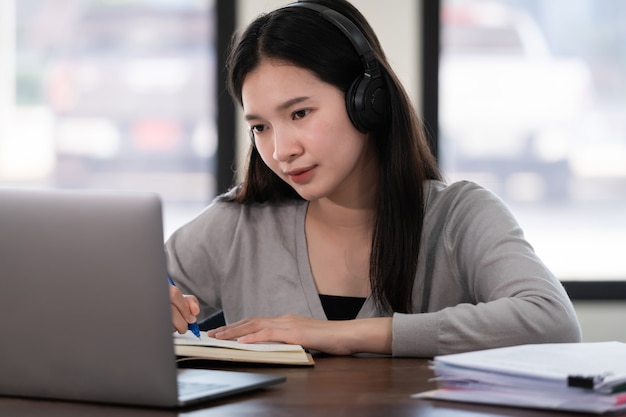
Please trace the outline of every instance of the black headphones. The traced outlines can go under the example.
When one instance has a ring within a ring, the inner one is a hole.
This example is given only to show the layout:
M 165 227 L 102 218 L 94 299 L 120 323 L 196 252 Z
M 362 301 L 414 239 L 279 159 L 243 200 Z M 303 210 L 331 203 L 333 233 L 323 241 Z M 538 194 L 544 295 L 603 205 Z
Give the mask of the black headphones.
M 347 112 L 354 126 L 362 132 L 369 132 L 378 130 L 386 120 L 389 112 L 388 108 L 389 97 L 385 81 L 380 70 L 379 64 L 371 47 L 365 36 L 353 22 L 343 15 L 334 10 L 320 4 L 302 1 L 289 4 L 284 7 L 303 7 L 314 11 L 338 28 L 350 41 L 359 55 L 364 67 L 364 73 L 355 79 L 346 93 L 346 104 Z

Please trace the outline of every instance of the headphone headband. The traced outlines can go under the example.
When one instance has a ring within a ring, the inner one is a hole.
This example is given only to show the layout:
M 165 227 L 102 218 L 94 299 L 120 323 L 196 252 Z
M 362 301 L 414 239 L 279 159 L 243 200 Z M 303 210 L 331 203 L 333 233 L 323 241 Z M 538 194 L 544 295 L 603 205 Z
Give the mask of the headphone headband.
M 334 24 L 337 28 L 343 32 L 346 37 L 352 44 L 362 61 L 367 72 L 375 76 L 380 74 L 378 63 L 370 44 L 361 31 L 352 21 L 336 11 L 325 6 L 315 3 L 303 1 L 288 4 L 286 7 L 302 7 L 316 11 L 327 20 Z

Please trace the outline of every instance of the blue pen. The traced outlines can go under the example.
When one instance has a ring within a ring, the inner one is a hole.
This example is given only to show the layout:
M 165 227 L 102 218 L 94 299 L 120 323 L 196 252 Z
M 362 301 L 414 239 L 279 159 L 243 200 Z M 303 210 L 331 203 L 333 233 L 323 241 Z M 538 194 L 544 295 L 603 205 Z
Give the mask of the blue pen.
M 196 321 L 195 323 L 190 323 L 188 324 L 188 328 L 196 337 L 200 338 L 201 336 L 199 326 Z M 168 281 L 170 285 L 176 287 L 176 285 L 169 275 L 168 277 Z

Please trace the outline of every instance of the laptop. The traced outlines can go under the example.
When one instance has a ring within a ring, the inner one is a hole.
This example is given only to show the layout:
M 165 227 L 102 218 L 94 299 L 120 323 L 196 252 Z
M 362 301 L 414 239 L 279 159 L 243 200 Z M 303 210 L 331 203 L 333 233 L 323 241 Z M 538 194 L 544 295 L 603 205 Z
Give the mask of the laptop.
M 9 396 L 159 407 L 187 406 L 284 382 L 285 376 L 249 372 L 178 368 L 174 351 L 164 244 L 161 200 L 156 194 L 107 191 L 75 191 L 0 188 L 0 303 L 3 313 L 0 319 L 0 396 Z

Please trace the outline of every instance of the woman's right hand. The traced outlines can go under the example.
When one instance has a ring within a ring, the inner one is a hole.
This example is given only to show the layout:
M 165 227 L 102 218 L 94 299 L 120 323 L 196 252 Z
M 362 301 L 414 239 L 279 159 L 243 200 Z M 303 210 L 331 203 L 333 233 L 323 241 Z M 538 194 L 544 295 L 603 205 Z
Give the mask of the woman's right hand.
M 188 328 L 188 324 L 197 322 L 196 316 L 200 313 L 199 302 L 195 296 L 182 294 L 180 290 L 174 286 L 170 286 L 170 298 L 172 313 L 172 318 L 173 328 L 181 334 L 187 333 Z

